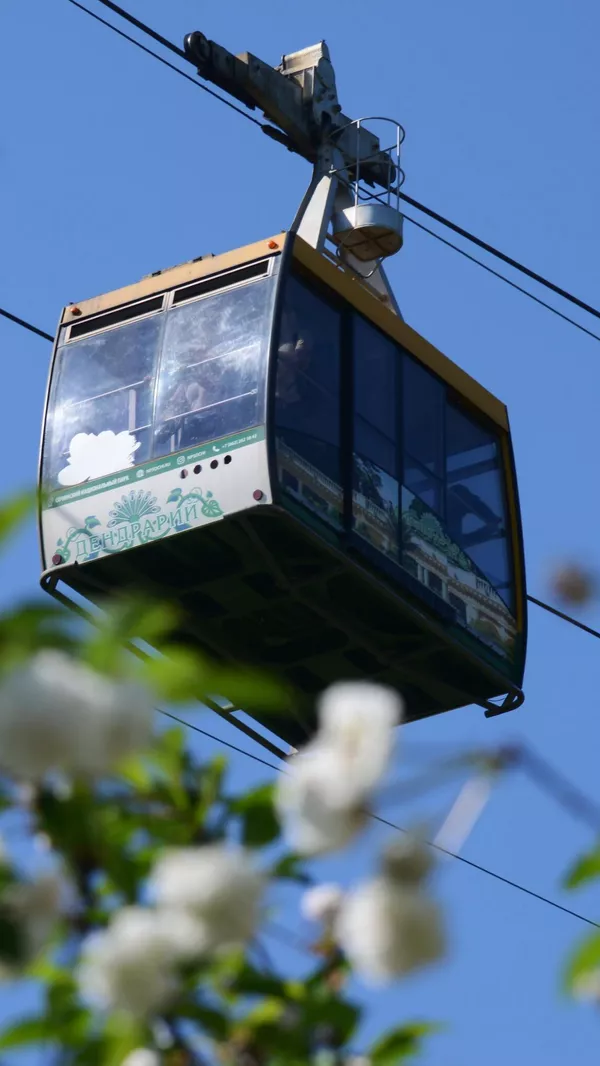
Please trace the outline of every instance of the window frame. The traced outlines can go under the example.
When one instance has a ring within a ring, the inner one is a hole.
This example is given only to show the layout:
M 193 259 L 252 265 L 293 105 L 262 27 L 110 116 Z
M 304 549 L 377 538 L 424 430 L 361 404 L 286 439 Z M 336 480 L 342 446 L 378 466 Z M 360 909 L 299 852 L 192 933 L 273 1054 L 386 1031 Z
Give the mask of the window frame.
M 148 432 L 147 457 L 134 462 L 133 469 L 163 457 L 156 454 L 155 438 L 159 380 L 164 356 L 164 342 L 169 313 L 181 310 L 199 302 L 257 284 L 271 285 L 272 289 L 268 300 L 268 312 L 265 318 L 265 334 L 264 371 L 262 383 L 258 391 L 262 397 L 262 426 L 268 420 L 268 376 L 271 342 L 273 334 L 274 311 L 280 275 L 280 256 L 261 257 L 246 263 L 199 279 L 207 286 L 206 290 L 175 302 L 175 296 L 198 285 L 198 279 L 100 312 L 80 321 L 91 325 L 81 336 L 71 337 L 71 332 L 80 322 L 60 326 L 55 340 L 47 383 L 38 464 L 38 479 L 50 494 L 64 490 L 54 479 L 48 479 L 48 461 L 53 449 L 53 417 L 57 406 L 55 402 L 63 368 L 62 360 L 75 346 L 155 318 L 159 320 L 157 345 L 150 382 L 150 420 L 130 432 L 144 431 Z M 102 393 L 77 401 L 77 405 L 100 399 L 109 393 Z M 240 271 L 255 269 L 256 275 L 240 279 Z M 111 391 L 115 393 L 131 389 L 131 385 L 125 385 Z M 264 268 L 264 273 L 258 273 L 259 266 Z M 151 303 L 152 310 L 143 310 Z
M 338 541 L 350 553 L 362 559 L 403 587 L 407 587 L 441 616 L 456 623 L 455 609 L 416 579 L 401 563 L 404 543 L 402 524 L 402 490 L 405 485 L 406 460 L 409 455 L 425 471 L 426 467 L 405 448 L 403 410 L 405 387 L 404 360 L 411 360 L 439 383 L 444 390 L 442 440 L 442 477 L 427 471 L 440 490 L 443 502 L 443 514 L 438 516 L 445 530 L 447 482 L 446 474 L 447 452 L 447 409 L 452 404 L 467 418 L 493 437 L 497 446 L 500 488 L 504 517 L 509 571 L 510 607 L 501 592 L 492 586 L 503 602 L 521 633 L 523 625 L 523 614 L 520 605 L 522 594 L 518 586 L 515 554 L 521 550 L 509 491 L 516 485 L 514 471 L 508 469 L 507 464 L 511 453 L 509 433 L 441 376 L 420 360 L 418 356 L 379 325 L 301 264 L 295 260 L 287 276 L 294 277 L 341 316 L 340 354 L 340 446 L 343 501 L 343 530 L 338 529 L 310 512 L 315 523 L 328 537 L 334 532 Z M 359 317 L 370 328 L 378 332 L 387 343 L 393 345 L 400 363 L 397 375 L 396 404 L 396 461 L 399 492 L 398 554 L 397 561 L 377 548 L 353 529 L 353 479 L 355 438 L 354 427 L 355 418 L 354 403 L 355 390 L 354 353 L 357 331 L 354 324 Z M 276 357 L 280 315 L 277 322 L 273 352 Z M 480 572 L 476 562 L 472 560 L 476 573 Z M 275 427 L 274 410 L 271 423 Z M 491 584 L 481 571 L 481 576 Z
M 337 446 L 339 455 L 340 487 L 342 494 L 341 524 L 332 523 L 311 508 L 303 507 L 303 513 L 308 513 L 325 535 L 338 537 L 346 542 L 348 521 L 346 488 L 351 467 L 351 455 L 348 449 L 351 410 L 349 402 L 349 379 L 347 371 L 348 329 L 349 325 L 348 302 L 294 260 L 288 269 L 283 269 L 277 301 L 271 344 L 268 377 L 267 417 L 272 456 L 271 465 L 272 484 L 275 500 L 279 496 L 293 505 L 303 506 L 283 486 L 279 470 L 277 438 L 279 430 L 277 416 L 277 395 L 278 354 L 283 316 L 287 306 L 287 286 L 290 281 L 299 283 L 311 295 L 315 297 L 338 316 L 339 397 L 338 402 L 339 433 Z M 332 479 L 325 472 L 321 471 L 324 478 Z

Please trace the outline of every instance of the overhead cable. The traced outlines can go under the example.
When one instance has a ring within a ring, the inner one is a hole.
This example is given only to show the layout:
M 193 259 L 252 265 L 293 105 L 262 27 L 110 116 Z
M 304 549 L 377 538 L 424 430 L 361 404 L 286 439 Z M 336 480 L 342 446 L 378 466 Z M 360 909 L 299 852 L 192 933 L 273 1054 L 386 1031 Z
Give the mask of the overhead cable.
M 600 632 L 569 615 L 533 596 L 528 593 L 527 598 L 532 603 L 596 638 L 600 638 Z M 27 321 L 0 308 L 0 314 L 16 324 L 51 342 L 55 341 L 54 336 L 36 327 Z M 229 720 L 229 714 L 216 706 L 212 708 Z M 281 753 L 273 749 L 273 753 L 278 755 Z M 69 0 L 69 2 L 76 2 L 76 0 Z
M 234 104 L 225 97 L 216 92 L 170 62 L 160 55 L 91 10 L 77 0 L 67 0 L 74 6 L 85 12 L 91 17 L 167 67 L 181 76 L 201 90 L 218 100 L 237 113 L 265 131 L 267 126 Z M 124 17 L 179 56 L 189 61 L 184 51 L 131 16 L 107 0 L 105 6 L 115 10 Z
M 593 927 L 600 929 L 600 923 L 537 892 L 480 864 L 446 848 L 432 841 L 425 841 L 429 846 L 450 858 L 454 859 L 475 870 L 488 876 L 545 904 Z M 189 723 L 168 712 L 160 711 L 177 722 L 223 743 L 251 759 L 279 772 L 283 772 L 283 768 L 267 762 L 251 752 L 236 747 Z M 370 817 L 374 820 L 401 833 L 407 833 L 409 830 L 374 812 L 370 812 Z M 231 724 L 235 726 L 236 722 L 232 720 Z
M 421 223 L 407 215 L 403 211 L 403 217 L 411 224 L 430 235 L 442 243 L 527 297 L 600 343 L 600 336 L 587 328 L 572 318 L 566 315 L 553 306 L 532 293 L 468 252 Z
M 519 883 L 500 874 L 457 853 L 451 851 L 431 841 L 426 841 L 429 846 L 447 856 L 455 859 L 470 867 L 531 897 L 600 930 L 600 923 L 551 899 L 524 886 Z M 408 832 L 406 829 L 373 812 L 370 816 L 375 820 L 389 827 L 404 833 Z
M 566 290 L 449 219 L 403 192 L 399 192 L 399 197 L 416 209 L 485 251 L 586 312 L 600 319 L 600 310 Z M 172 52 L 187 62 L 191 62 L 185 51 L 111 0 L 96 0 L 103 6 L 109 9 Z M 266 131 L 271 129 L 226 99 L 173 65 L 166 63 L 169 67 L 243 116 Z M 102 19 L 78 0 L 69 0 L 69 2 L 162 62 L 167 62 L 156 53 L 144 47 L 138 41 L 124 33 L 112 24 Z M 566 319 L 585 332 L 589 332 L 572 320 Z M 551 306 L 537 300 L 552 311 Z M 510 284 L 510 280 L 497 275 Z M 478 259 L 474 261 L 484 266 Z
M 2 308 L 0 308 L 0 315 L 27 330 L 53 343 L 55 338 L 50 334 L 45 332 L 29 322 L 13 314 Z

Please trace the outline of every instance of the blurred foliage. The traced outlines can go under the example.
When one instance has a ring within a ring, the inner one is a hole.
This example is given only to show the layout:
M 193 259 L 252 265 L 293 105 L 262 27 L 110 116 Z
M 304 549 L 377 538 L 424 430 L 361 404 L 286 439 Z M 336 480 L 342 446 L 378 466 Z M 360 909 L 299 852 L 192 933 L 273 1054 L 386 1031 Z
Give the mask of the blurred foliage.
M 8 901 L 26 893 L 26 880 L 0 852 L 0 980 L 37 981 L 45 991 L 42 1009 L 7 1025 L 0 1034 L 0 1051 L 41 1047 L 57 1066 L 119 1066 L 133 1049 L 157 1047 L 156 1023 L 163 1027 L 160 1061 L 167 1066 L 219 1063 L 228 1066 L 339 1066 L 356 1060 L 356 1044 L 365 1009 L 346 994 L 349 967 L 325 935 L 315 946 L 306 941 L 306 968 L 301 981 L 288 979 L 273 964 L 260 932 L 246 951 L 228 951 L 185 966 L 177 998 L 162 1017 L 141 1022 L 119 1012 L 99 1016 L 81 1000 L 75 976 L 81 942 L 88 933 L 104 929 L 122 905 L 146 903 L 148 875 L 164 850 L 235 839 L 256 852 L 268 848 L 271 883 L 306 885 L 312 882 L 302 860 L 285 849 L 274 807 L 273 783 L 267 783 L 240 793 L 233 787 L 223 755 L 203 762 L 189 749 L 185 731 L 179 727 L 160 730 L 150 751 L 123 760 L 112 777 L 92 783 L 50 781 L 25 791 L 0 776 L 0 813 L 20 812 L 30 839 L 45 840 L 73 898 L 42 950 L 31 955 L 22 926 Z M 290 704 L 290 693 L 257 671 L 213 662 L 177 641 L 178 611 L 173 605 L 124 595 L 111 601 L 88 622 L 52 602 L 26 602 L 0 616 L 0 677 L 41 649 L 60 649 L 101 674 L 116 679 L 136 679 L 168 703 L 187 703 L 224 692 L 233 705 L 280 712 Z M 384 1033 L 360 1054 L 373 1066 L 393 1066 L 417 1058 L 436 1025 L 411 1020 Z M 600 1001 L 600 932 L 595 932 L 576 947 L 563 974 L 565 988 L 576 995 L 583 985 Z M 568 566 L 555 574 L 553 589 L 561 600 L 581 605 L 595 595 L 595 579 L 580 567 Z M 0 545 L 35 508 L 35 494 L 22 493 L 0 507 Z M 600 878 L 600 844 L 575 862 L 565 877 L 564 886 L 571 891 Z M 298 932 L 290 929 L 290 942 L 298 946 Z
M 299 1066 L 327 1059 L 340 1064 L 351 1058 L 364 1009 L 344 994 L 346 967 L 330 949 L 323 954 L 306 945 L 306 972 L 302 981 L 287 979 L 272 963 L 259 934 L 246 951 L 228 951 L 185 967 L 178 997 L 163 1017 L 141 1022 L 119 1012 L 105 1016 L 92 1012 L 80 997 L 75 975 L 80 945 L 85 935 L 104 928 L 122 905 L 146 902 L 148 874 L 165 849 L 236 838 L 253 850 L 278 846 L 277 859 L 269 858 L 271 882 L 306 884 L 311 880 L 298 857 L 286 851 L 273 805 L 273 786 L 270 782 L 239 794 L 230 778 L 223 755 L 203 763 L 187 746 L 185 730 L 177 727 L 159 731 L 151 751 L 123 760 L 115 775 L 92 783 L 53 781 L 23 790 L 8 778 L 0 778 L 0 810 L 21 812 L 30 838 L 45 841 L 49 849 L 43 862 L 56 862 L 72 898 L 43 949 L 30 959 L 14 911 L 2 902 L 15 887 L 24 895 L 27 880 L 0 856 L 0 980 L 37 981 L 45 991 L 42 1009 L 8 1024 L 0 1034 L 0 1054 L 11 1049 L 43 1047 L 42 1060 L 66 1066 L 119 1066 L 133 1049 L 156 1047 L 156 1021 L 169 1037 L 161 1044 L 160 1060 L 168 1066 L 218 1062 L 232 1066 Z M 158 700 L 183 703 L 223 691 L 233 703 L 283 710 L 290 696 L 269 678 L 245 669 L 213 663 L 172 640 L 179 618 L 174 606 L 126 596 L 107 603 L 91 624 L 51 602 L 32 601 L 0 616 L 0 681 L 16 665 L 43 648 L 60 649 L 111 678 L 135 678 L 152 688 Z M 377 1066 L 392 1066 L 416 1057 L 431 1026 L 411 1022 L 392 1031 L 363 1052 Z M 32 510 L 36 500 L 24 493 L 0 508 L 0 539 L 5 539 Z
M 554 595 L 562 604 L 573 606 L 584 606 L 597 597 L 598 593 L 598 583 L 596 575 L 589 569 L 578 563 L 570 562 L 557 567 L 551 577 L 551 588 Z

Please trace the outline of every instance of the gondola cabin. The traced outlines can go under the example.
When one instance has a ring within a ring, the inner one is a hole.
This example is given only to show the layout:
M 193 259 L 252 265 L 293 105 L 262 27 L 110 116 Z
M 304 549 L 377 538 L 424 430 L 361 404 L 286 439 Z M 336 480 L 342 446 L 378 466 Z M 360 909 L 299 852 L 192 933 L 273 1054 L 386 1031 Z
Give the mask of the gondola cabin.
M 41 517 L 43 584 L 51 591 L 61 582 L 93 602 L 124 589 L 145 590 L 175 602 L 184 613 L 179 639 L 219 657 L 255 664 L 287 680 L 297 695 L 296 715 L 267 723 L 291 744 L 300 744 L 311 729 L 314 696 L 335 679 L 373 679 L 397 687 L 405 696 L 410 718 L 417 719 L 474 702 L 491 714 L 520 705 L 525 648 L 525 588 L 518 499 L 507 414 L 504 405 L 402 321 L 374 291 L 297 236 L 282 234 L 231 253 L 199 260 L 147 277 L 136 284 L 64 309 L 56 338 L 43 431 L 41 482 L 46 494 Z

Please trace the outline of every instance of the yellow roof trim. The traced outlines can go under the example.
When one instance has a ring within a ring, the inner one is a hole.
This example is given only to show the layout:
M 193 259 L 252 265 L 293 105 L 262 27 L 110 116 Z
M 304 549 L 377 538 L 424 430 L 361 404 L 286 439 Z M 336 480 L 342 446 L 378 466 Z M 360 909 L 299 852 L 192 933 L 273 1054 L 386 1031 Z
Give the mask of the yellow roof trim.
M 469 375 L 403 321 L 360 283 L 349 274 L 344 272 L 296 235 L 293 251 L 294 258 L 310 272 L 348 301 L 362 314 L 410 352 L 421 362 L 449 384 L 453 389 L 486 415 L 505 431 L 509 431 L 508 415 L 505 405 Z
M 99 296 L 73 304 L 64 309 L 61 324 L 67 325 L 84 317 L 91 316 L 176 287 L 181 285 L 260 258 L 280 253 L 283 248 L 286 237 L 284 232 L 275 236 L 232 251 L 190 262 L 164 270 L 157 274 L 145 278 L 135 283 Z M 73 307 L 79 310 L 79 314 L 73 315 Z

